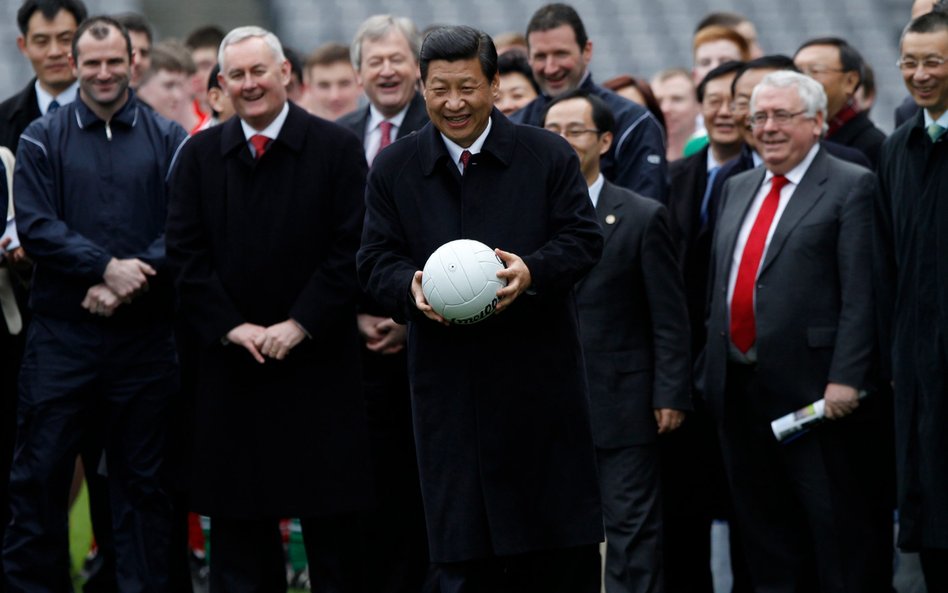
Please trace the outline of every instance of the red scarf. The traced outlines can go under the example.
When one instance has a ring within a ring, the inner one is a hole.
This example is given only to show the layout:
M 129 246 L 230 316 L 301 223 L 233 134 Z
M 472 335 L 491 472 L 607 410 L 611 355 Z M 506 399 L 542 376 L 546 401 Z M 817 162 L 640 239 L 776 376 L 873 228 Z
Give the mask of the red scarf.
M 840 111 L 829 121 L 827 135 L 826 133 L 827 138 L 832 136 L 849 121 L 858 115 L 858 112 L 852 99 L 850 99 Z

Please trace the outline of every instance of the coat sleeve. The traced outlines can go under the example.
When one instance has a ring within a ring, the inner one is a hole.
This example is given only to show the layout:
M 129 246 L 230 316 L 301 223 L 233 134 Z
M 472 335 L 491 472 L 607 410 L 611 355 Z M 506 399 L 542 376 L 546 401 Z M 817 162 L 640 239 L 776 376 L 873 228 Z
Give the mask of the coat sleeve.
M 647 113 L 624 130 L 615 140 L 616 146 L 614 155 L 613 174 L 613 183 L 665 204 L 668 196 L 668 172 L 665 151 L 664 137 L 660 124 Z
M 828 380 L 858 388 L 865 388 L 868 381 L 875 344 L 876 317 L 872 281 L 872 207 L 878 198 L 879 188 L 875 174 L 867 172 L 851 188 L 841 206 L 836 258 L 839 271 L 841 305 L 835 345 Z
M 879 333 L 881 374 L 884 379 L 888 380 L 892 379 L 892 355 L 891 350 L 895 307 L 896 263 L 892 223 L 890 182 L 886 171 L 883 167 L 880 171 L 880 190 L 875 196 L 873 208 L 873 290 L 876 296 L 877 324 Z
M 57 273 L 84 279 L 91 284 L 99 283 L 112 256 L 106 249 L 68 226 L 61 216 L 55 184 L 60 175 L 56 172 L 49 158 L 49 144 L 40 127 L 32 125 L 22 136 L 17 155 L 14 179 L 14 193 L 16 216 L 16 225 L 22 245 L 31 258 Z
M 361 143 L 354 135 L 346 132 L 332 151 L 335 162 L 333 177 L 334 186 L 328 199 L 332 200 L 331 212 L 334 219 L 331 225 L 333 236 L 326 256 L 313 273 L 290 309 L 290 317 L 298 323 L 312 336 L 319 336 L 324 328 L 338 325 L 339 316 L 351 313 L 359 297 L 359 289 L 356 271 L 356 255 L 359 245 L 364 213 L 364 197 L 367 166 Z
M 675 253 L 675 247 L 670 228 L 667 211 L 662 207 L 655 209 L 642 236 L 641 250 L 643 278 L 652 326 L 654 361 L 653 408 L 692 409 L 690 394 L 690 337 L 687 308 L 685 302 L 683 281 Z
M 418 267 L 407 255 L 409 251 L 390 185 L 389 175 L 380 174 L 378 167 L 369 172 L 365 196 L 366 211 L 361 244 L 357 257 L 357 265 L 360 282 L 364 290 L 379 303 L 383 310 L 391 314 L 396 321 L 402 323 L 421 314 L 410 295 L 410 288 L 413 276 Z
M 210 223 L 204 219 L 205 212 L 201 182 L 199 155 L 193 143 L 187 143 L 182 150 L 172 176 L 168 223 L 166 233 L 167 256 L 174 275 L 182 317 L 197 330 L 205 343 L 212 343 L 225 337 L 228 332 L 244 322 L 244 318 L 222 284 L 213 263 L 207 229 Z
M 570 290 L 601 258 L 603 240 L 598 221 L 588 193 L 588 187 L 580 171 L 576 154 L 571 148 L 563 159 L 557 159 L 547 166 L 548 181 L 550 238 L 541 248 L 527 255 L 519 254 L 530 271 L 532 283 L 531 291 L 540 294 L 548 292 L 564 292 Z

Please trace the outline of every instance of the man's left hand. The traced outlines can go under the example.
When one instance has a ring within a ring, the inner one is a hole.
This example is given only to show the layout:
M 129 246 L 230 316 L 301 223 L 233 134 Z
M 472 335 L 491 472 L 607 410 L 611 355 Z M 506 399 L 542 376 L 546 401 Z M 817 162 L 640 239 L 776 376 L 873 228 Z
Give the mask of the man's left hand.
M 826 388 L 824 394 L 824 412 L 827 419 L 840 419 L 854 412 L 859 407 L 859 399 L 857 389 L 846 385 L 834 383 L 829 383 Z
M 675 409 L 667 408 L 658 408 L 653 410 L 654 415 L 658 426 L 658 434 L 664 434 L 670 432 L 679 428 L 684 420 L 685 416 L 684 412 Z
M 104 283 L 100 283 L 89 288 L 84 299 L 80 305 L 92 314 L 110 317 L 114 312 L 122 303 L 121 299 Z
M 305 338 L 305 334 L 299 326 L 291 319 L 283 322 L 267 327 L 263 333 L 254 340 L 255 345 L 262 355 L 278 360 L 283 360 L 291 350 Z
M 515 254 L 504 251 L 500 249 L 495 249 L 495 254 L 506 264 L 506 268 L 497 272 L 497 278 L 507 279 L 507 286 L 498 290 L 496 294 L 500 299 L 494 312 L 500 313 L 511 305 L 517 297 L 531 286 L 532 280 L 529 269 L 520 257 Z

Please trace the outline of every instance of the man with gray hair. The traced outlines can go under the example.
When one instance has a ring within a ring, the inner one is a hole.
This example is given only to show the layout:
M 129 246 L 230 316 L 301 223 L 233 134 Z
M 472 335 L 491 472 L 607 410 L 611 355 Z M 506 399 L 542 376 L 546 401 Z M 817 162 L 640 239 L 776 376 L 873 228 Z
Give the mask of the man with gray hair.
M 800 591 L 889 591 L 891 582 L 891 513 L 875 501 L 886 467 L 873 470 L 858 460 L 879 436 L 874 409 L 886 403 L 882 397 L 859 398 L 874 388 L 875 311 L 871 285 L 871 208 L 879 189 L 874 173 L 829 155 L 819 143 L 826 119 L 826 96 L 820 83 L 796 72 L 779 71 L 767 75 L 752 93 L 749 117 L 764 165 L 731 178 L 725 185 L 712 249 L 707 341 L 702 372 L 703 392 L 718 428 L 726 470 L 754 590 L 792 593 Z M 823 399 L 828 422 L 788 443 L 778 443 L 771 430 L 770 421 Z
M 355 513 L 369 508 L 372 498 L 366 420 L 361 391 L 355 309 L 359 294 L 355 263 L 362 221 L 366 165 L 359 142 L 342 127 L 309 114 L 286 99 L 290 68 L 277 37 L 256 26 L 232 30 L 219 46 L 220 81 L 238 116 L 192 137 L 182 150 L 172 185 L 167 238 L 169 259 L 174 263 L 181 319 L 199 339 L 200 355 L 196 363 L 196 432 L 193 457 L 192 508 L 211 517 L 210 591 L 285 591 L 287 586 L 279 518 L 300 517 L 314 591 L 359 592 L 361 560 Z

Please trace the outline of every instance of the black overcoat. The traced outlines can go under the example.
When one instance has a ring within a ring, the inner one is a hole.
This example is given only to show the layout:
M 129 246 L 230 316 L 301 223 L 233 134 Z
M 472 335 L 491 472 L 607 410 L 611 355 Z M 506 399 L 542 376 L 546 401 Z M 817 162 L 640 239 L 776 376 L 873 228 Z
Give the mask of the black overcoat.
M 598 260 L 603 243 L 575 152 L 564 141 L 544 130 L 512 124 L 496 108 L 492 113 L 492 128 L 480 153 L 473 156 L 463 180 L 437 129 L 431 124 L 384 150 L 372 164 L 366 196 L 367 213 L 358 269 L 364 286 L 397 320 L 409 320 L 409 366 L 415 434 L 432 562 L 449 562 L 594 543 L 602 540 L 602 525 L 586 385 L 572 286 Z M 444 327 L 421 316 L 408 295 L 412 276 L 440 244 L 465 237 L 521 255 L 532 274 L 532 287 L 507 310 L 476 325 Z
M 880 170 L 883 197 L 875 211 L 877 224 L 876 291 L 881 297 L 887 350 L 890 354 L 894 382 L 899 511 L 899 545 L 905 548 L 948 548 L 948 373 L 948 194 L 948 140 L 944 135 L 934 145 L 926 134 L 923 110 L 919 111 L 889 137 L 882 148 Z
M 366 422 L 360 384 L 359 339 L 354 319 L 358 294 L 355 259 L 364 208 L 362 203 L 366 166 L 360 143 L 351 133 L 334 124 L 309 115 L 292 103 L 285 124 L 262 158 L 254 161 L 237 118 L 195 136 L 183 147 L 173 181 L 167 240 L 169 258 L 176 266 L 181 315 L 200 337 L 192 505 L 204 514 L 241 518 L 308 516 L 363 508 L 370 496 Z M 293 318 L 310 335 L 283 360 L 257 364 L 243 348 L 221 342 L 228 331 L 246 321 L 266 326 Z

